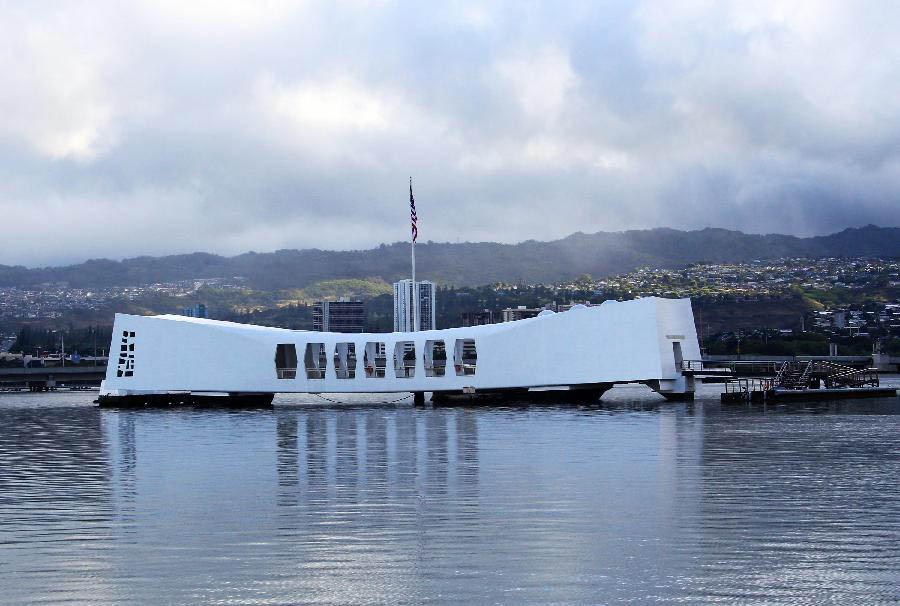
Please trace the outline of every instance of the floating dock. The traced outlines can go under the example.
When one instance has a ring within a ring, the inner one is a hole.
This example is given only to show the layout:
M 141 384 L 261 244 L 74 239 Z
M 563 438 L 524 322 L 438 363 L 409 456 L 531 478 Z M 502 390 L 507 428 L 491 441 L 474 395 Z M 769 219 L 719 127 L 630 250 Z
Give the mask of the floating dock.
M 878 371 L 872 368 L 859 369 L 821 360 L 780 362 L 774 378 L 740 378 L 728 380 L 720 399 L 724 403 L 732 403 L 766 401 L 806 401 L 877 397 L 891 397 L 897 395 L 897 389 L 881 386 Z

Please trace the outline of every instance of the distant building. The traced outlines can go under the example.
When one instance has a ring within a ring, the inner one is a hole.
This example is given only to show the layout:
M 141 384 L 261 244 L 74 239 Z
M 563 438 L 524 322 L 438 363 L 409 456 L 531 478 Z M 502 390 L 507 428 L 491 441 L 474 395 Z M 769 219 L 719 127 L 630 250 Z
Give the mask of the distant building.
M 394 306 L 394 332 L 412 332 L 418 330 L 432 330 L 436 328 L 435 291 L 435 283 L 428 281 L 417 281 L 415 285 L 419 303 L 419 327 L 415 327 L 414 289 L 412 280 L 402 280 L 394 284 L 393 302 Z
M 528 308 L 523 305 L 515 308 L 507 308 L 502 310 L 502 321 L 504 322 L 515 321 L 535 317 L 544 309 L 542 308 Z
M 486 309 L 485 310 L 473 312 L 463 312 L 461 315 L 463 326 L 467 327 L 491 324 L 495 322 L 495 314 L 492 310 Z
M 556 309 L 554 310 L 557 312 L 564 312 L 569 310 L 577 305 L 581 305 L 589 307 L 593 305 L 588 301 L 569 301 L 569 303 L 562 303 L 555 305 Z
M 208 318 L 208 314 L 206 304 L 199 303 L 189 307 L 183 308 L 182 315 L 190 317 L 201 318 Z
M 341 299 L 337 301 L 324 301 L 316 302 L 313 307 L 313 327 L 314 331 L 349 333 L 360 333 L 364 331 L 365 319 L 364 303 L 360 301 L 348 301 Z

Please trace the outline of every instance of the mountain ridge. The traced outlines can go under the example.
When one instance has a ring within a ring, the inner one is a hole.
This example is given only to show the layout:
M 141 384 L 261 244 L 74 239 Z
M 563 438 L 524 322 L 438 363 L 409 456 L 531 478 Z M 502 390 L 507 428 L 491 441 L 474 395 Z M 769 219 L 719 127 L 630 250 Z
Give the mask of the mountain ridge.
M 444 243 L 426 242 L 417 245 L 417 270 L 420 277 L 445 284 L 474 285 L 496 282 L 551 282 L 569 279 L 585 273 L 600 276 L 624 273 L 641 266 L 677 268 L 695 262 L 734 262 L 783 257 L 866 256 L 900 256 L 900 228 L 871 226 L 848 228 L 829 235 L 804 238 L 781 234 L 751 234 L 719 228 L 685 231 L 668 228 L 589 233 L 577 232 L 555 241 L 529 240 L 515 244 L 487 242 Z M 323 280 L 377 278 L 390 282 L 409 275 L 409 243 L 398 242 L 369 249 L 334 251 L 319 249 L 283 249 L 267 253 L 250 251 L 229 257 L 203 252 L 156 257 L 143 255 L 117 261 L 106 259 L 89 259 L 82 263 L 65 266 L 34 268 L 0 265 L 0 286 L 28 287 L 50 282 L 64 282 L 73 287 L 126 286 L 200 278 L 246 277 L 248 285 L 260 289 L 301 288 Z

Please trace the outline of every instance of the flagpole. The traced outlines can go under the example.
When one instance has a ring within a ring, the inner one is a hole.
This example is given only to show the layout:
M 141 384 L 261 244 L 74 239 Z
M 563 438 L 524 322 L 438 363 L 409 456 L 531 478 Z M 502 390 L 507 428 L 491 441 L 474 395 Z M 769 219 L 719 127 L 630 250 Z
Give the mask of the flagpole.
M 419 302 L 418 291 L 416 283 L 415 260 L 415 236 L 411 231 L 411 257 L 412 279 L 413 316 L 414 324 L 412 328 L 413 332 L 418 331 L 419 325 Z M 410 176 L 410 199 L 413 200 L 412 187 L 412 181 Z

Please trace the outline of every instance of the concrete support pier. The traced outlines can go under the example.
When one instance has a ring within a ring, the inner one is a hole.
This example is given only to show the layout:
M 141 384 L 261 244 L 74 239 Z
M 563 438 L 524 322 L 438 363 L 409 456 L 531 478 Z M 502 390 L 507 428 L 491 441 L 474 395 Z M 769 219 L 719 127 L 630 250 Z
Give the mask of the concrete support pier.
M 644 383 L 652 389 L 670 401 L 694 401 L 695 379 L 693 376 L 682 376 L 675 379 L 667 380 L 652 380 Z

